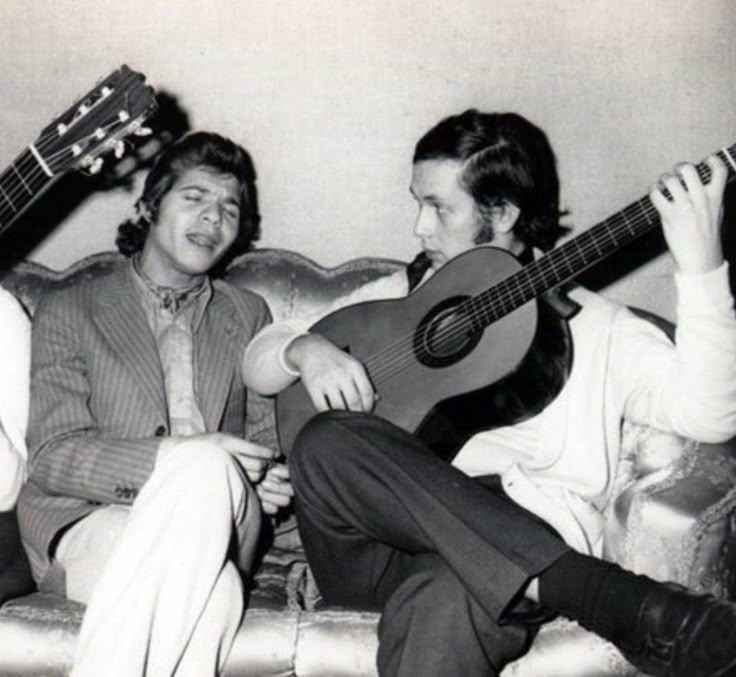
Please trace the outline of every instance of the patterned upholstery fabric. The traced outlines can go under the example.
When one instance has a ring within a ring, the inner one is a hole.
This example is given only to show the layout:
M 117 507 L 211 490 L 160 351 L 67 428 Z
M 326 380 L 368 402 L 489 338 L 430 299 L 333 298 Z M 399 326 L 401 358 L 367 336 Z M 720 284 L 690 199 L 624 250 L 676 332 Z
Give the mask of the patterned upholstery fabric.
M 606 556 L 632 569 L 726 597 L 736 598 L 736 445 L 699 445 L 653 429 L 624 424 L 625 455 L 617 481 L 620 490 L 607 518 Z M 286 526 L 264 559 L 250 591 L 248 611 L 233 648 L 225 674 L 232 677 L 294 675 L 301 677 L 375 675 L 375 663 L 377 614 L 357 610 L 313 609 L 318 596 L 293 530 Z M 261 249 L 238 258 L 228 270 L 228 280 L 264 295 L 276 319 L 307 315 L 365 282 L 398 269 L 402 263 L 383 259 L 361 259 L 327 270 L 293 252 Z M 83 609 L 79 604 L 38 593 L 10 602 L 0 609 L 0 675 L 67 675 Z M 543 627 L 528 653 L 505 669 L 502 677 L 584 677 L 637 674 L 614 647 L 569 621 L 558 619 Z M 0 284 L 14 292 L 32 314 L 39 296 L 53 286 L 67 285 L 81 277 L 98 275 L 121 263 L 117 255 L 105 253 L 89 257 L 59 274 L 34 264 L 22 263 L 0 277 Z

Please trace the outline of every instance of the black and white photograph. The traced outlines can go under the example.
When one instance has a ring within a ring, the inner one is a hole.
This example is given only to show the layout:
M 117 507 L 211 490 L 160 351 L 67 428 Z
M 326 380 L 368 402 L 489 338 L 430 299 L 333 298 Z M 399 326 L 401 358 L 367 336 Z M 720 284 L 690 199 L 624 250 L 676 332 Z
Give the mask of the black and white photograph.
M 0 70 L 0 565 L 0 677 L 736 677 L 736 5 L 728 0 L 264 0 L 4 1 L 0 10 L 3 66 Z

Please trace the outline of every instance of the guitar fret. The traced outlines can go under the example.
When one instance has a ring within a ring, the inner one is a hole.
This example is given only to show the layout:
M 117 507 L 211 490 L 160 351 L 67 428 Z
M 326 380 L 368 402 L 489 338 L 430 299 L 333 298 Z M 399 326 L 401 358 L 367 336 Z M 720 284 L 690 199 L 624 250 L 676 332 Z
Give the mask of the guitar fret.
M 17 214 L 18 210 L 1 184 L 0 185 L 0 192 L 6 201 L 13 211 Z
M 517 290 L 517 297 L 524 298 L 526 293 L 526 289 L 524 285 L 523 281 L 519 275 L 512 277 L 514 283 Z M 513 292 L 512 297 L 509 299 L 513 306 Z
M 580 242 L 579 238 L 572 239 L 572 243 L 574 243 L 578 250 L 581 258 L 584 264 L 587 264 L 588 261 L 587 261 L 585 249 L 582 246 Z
M 570 273 L 574 272 L 576 268 L 573 263 L 568 256 L 568 247 L 562 247 L 558 250 L 559 252 L 559 256 L 561 259 L 560 263 L 565 265 Z M 562 279 L 562 277 L 559 278 Z
M 612 231 L 613 230 L 609 229 L 605 232 L 610 238 L 612 240 L 614 247 L 617 247 L 619 243 Z
M 598 257 L 602 256 L 603 252 L 602 252 L 597 239 L 594 234 L 589 231 L 587 231 L 581 235 L 579 239 L 581 240 L 586 239 L 586 246 L 588 242 L 591 244 L 593 249 Z
M 633 225 L 629 220 L 626 215 L 626 209 L 624 209 L 621 213 L 622 218 L 626 225 L 626 226 L 632 235 L 636 235 L 638 233 L 637 232 Z
M 730 150 L 724 147 L 721 150 L 727 161 L 731 166 L 735 173 L 736 171 L 736 163 L 730 152 Z
M 639 209 L 643 215 L 647 223 L 650 223 L 652 219 L 651 213 L 647 209 L 645 206 L 646 202 L 644 200 L 640 200 L 634 203 Z
M 33 192 L 28 185 L 25 180 L 21 173 L 19 172 L 14 163 L 12 162 L 11 167 L 20 180 L 21 183 L 29 194 L 29 195 L 33 195 Z

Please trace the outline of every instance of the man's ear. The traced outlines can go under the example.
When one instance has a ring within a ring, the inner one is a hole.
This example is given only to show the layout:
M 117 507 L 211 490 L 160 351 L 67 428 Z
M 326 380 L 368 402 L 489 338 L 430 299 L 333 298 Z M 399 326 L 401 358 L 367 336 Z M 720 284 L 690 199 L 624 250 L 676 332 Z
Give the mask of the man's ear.
M 504 201 L 503 204 L 494 208 L 493 219 L 493 224 L 494 232 L 499 233 L 507 234 L 511 233 L 518 220 L 520 213 L 519 207 L 509 201 Z

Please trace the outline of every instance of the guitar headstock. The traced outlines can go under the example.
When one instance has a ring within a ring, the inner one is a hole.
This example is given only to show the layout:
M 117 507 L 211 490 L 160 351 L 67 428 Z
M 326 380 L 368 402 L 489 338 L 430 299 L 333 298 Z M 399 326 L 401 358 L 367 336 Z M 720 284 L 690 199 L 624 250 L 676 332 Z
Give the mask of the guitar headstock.
M 143 126 L 143 122 L 156 108 L 154 90 L 145 84 L 145 76 L 123 65 L 99 83 L 77 102 L 45 128 L 31 149 L 39 163 L 49 175 L 56 175 L 71 169 L 80 169 L 95 173 L 102 167 L 104 153 L 113 151 L 118 158 L 124 152 L 123 139 L 131 135 L 147 135 L 151 132 Z

